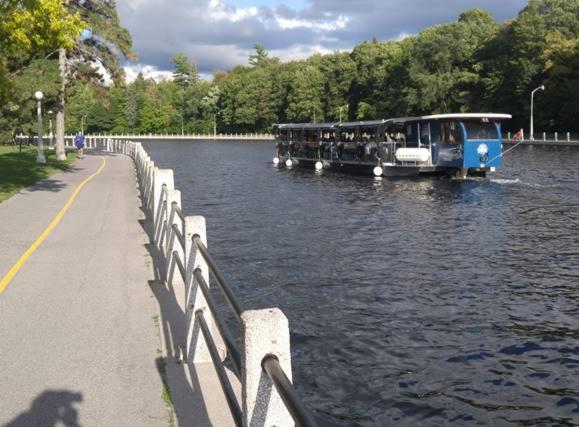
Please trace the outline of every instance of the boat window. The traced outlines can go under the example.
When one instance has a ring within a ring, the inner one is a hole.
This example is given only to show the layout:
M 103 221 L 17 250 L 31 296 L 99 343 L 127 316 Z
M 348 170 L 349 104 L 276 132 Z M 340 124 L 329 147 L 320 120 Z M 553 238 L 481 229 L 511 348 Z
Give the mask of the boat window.
M 430 144 L 430 123 L 426 122 L 428 123 L 421 123 L 420 128 L 420 140 L 421 144 Z
M 462 134 L 460 128 L 459 123 L 454 121 L 445 121 L 440 123 L 440 143 L 457 143 L 462 142 Z
M 318 130 L 316 129 L 306 129 L 305 132 L 305 141 L 310 143 L 317 142 L 317 134 Z
M 295 142 L 301 142 L 303 138 L 302 137 L 302 130 L 300 129 L 293 129 L 289 131 L 290 133 L 290 141 Z
M 345 128 L 340 130 L 340 140 L 344 142 L 351 142 L 355 141 L 355 128 Z
M 465 125 L 467 135 L 467 139 L 472 140 L 494 140 L 498 139 L 498 133 L 496 128 L 495 123 L 491 122 L 487 121 L 470 121 L 464 122 L 464 127 Z
M 326 142 L 331 142 L 335 141 L 335 131 L 333 130 L 323 130 L 320 137 L 321 141 Z
M 376 128 L 372 127 L 373 128 L 362 128 L 361 139 L 363 141 L 375 141 L 376 139 Z
M 283 140 L 287 140 L 288 138 L 288 130 L 286 129 L 280 129 L 278 132 L 278 139 Z

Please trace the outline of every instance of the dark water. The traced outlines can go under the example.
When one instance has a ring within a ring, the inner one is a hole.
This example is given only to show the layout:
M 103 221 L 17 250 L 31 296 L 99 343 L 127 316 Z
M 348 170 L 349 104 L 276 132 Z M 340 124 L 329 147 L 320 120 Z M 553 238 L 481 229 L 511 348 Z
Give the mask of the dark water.
M 388 179 L 274 169 L 270 162 L 274 149 L 270 143 L 178 143 L 145 143 L 145 147 L 158 166 L 173 168 L 186 213 L 206 215 L 210 248 L 243 303 L 249 308 L 280 307 L 290 319 L 294 380 L 302 396 L 322 424 L 350 426 L 425 425 L 579 425 L 579 148 L 521 147 L 506 156 L 505 165 L 490 180 L 455 182 L 440 178 Z

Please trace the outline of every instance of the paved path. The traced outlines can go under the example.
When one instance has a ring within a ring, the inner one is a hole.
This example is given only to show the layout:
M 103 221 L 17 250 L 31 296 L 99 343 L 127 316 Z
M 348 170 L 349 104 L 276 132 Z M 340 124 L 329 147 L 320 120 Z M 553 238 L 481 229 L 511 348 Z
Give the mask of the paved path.
M 58 174 L 0 204 L 0 279 L 39 236 L 66 203 L 79 183 L 96 171 L 105 157 L 105 169 L 83 188 L 60 223 L 30 257 L 0 296 L 0 425 L 15 426 L 73 425 L 97 426 L 156 426 L 169 424 L 169 412 L 161 397 L 163 388 L 158 369 L 160 340 L 154 318 L 158 313 L 158 304 L 148 283 L 151 277 L 148 254 L 144 246 L 148 240 L 138 221 L 141 216 L 132 165 L 128 156 L 106 155 L 89 155 L 75 163 L 72 171 Z

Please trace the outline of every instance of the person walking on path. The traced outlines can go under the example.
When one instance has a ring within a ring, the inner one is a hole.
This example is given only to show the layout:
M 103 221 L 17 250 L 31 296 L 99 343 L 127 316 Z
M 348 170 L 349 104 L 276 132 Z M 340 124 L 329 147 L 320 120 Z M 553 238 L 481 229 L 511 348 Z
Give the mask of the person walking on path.
M 83 134 L 79 132 L 76 136 L 74 141 L 76 147 L 78 151 L 77 157 L 82 159 L 81 155 L 82 157 L 84 153 L 84 142 L 85 138 Z

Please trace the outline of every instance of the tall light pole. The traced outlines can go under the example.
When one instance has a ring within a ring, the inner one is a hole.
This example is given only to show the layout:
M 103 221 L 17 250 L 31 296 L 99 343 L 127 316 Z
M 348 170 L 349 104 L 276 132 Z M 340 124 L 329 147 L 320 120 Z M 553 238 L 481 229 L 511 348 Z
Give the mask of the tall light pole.
M 530 139 L 534 141 L 534 126 L 533 119 L 534 99 L 534 94 L 539 90 L 544 90 L 546 86 L 542 85 L 533 90 L 531 93 L 531 101 L 530 122 Z
M 36 163 L 42 164 L 46 163 L 46 161 L 43 150 L 43 132 L 41 110 L 41 101 L 43 97 L 43 93 L 41 91 L 37 91 L 34 93 L 34 97 L 37 101 L 37 117 L 38 139 L 37 149 L 38 155 L 37 153 Z
M 349 106 L 347 103 L 346 105 L 340 106 L 339 109 L 339 122 L 342 123 L 342 112 L 343 108 L 349 108 Z
M 84 135 L 84 121 L 87 116 L 86 114 L 81 117 L 81 134 Z
M 213 123 L 214 139 L 216 139 L 216 120 L 217 112 L 214 112 L 213 115 L 213 120 L 214 118 Z
M 48 111 L 49 123 L 49 146 L 50 148 L 53 144 L 53 135 L 52 120 L 52 116 L 53 112 L 50 110 Z

